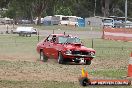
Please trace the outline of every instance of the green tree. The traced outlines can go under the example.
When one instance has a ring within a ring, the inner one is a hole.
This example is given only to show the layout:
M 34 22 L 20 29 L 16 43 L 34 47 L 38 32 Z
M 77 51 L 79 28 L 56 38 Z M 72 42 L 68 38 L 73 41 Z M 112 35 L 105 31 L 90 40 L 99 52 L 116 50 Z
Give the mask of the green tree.
M 8 6 L 8 5 L 11 0 L 0 0 L 0 8 L 4 8 Z
M 37 24 L 40 24 L 41 22 L 41 18 L 43 14 L 44 12 L 45 14 L 45 12 L 50 1 L 51 0 L 33 0 L 32 5 L 33 10 L 34 9 L 35 14 L 38 18 Z
M 8 10 L 4 16 L 6 16 L 16 19 L 14 20 L 23 19 L 28 19 L 32 20 L 36 17 L 38 17 L 38 22 L 36 23 L 40 24 L 40 20 L 42 16 L 43 17 L 47 15 L 57 15 L 55 14 L 62 15 L 74 15 L 82 17 L 87 17 L 94 16 L 95 4 L 95 0 L 0 0 L 0 8 L 7 8 Z M 111 15 L 120 16 L 124 16 L 125 10 L 125 0 L 96 0 L 96 16 L 106 16 L 106 17 Z M 132 15 L 132 10 L 131 12 L 132 6 L 132 0 L 128 0 L 128 16 L 131 17 Z
M 87 17 L 95 15 L 94 14 L 94 0 L 80 0 L 82 1 L 77 1 L 77 2 L 73 4 L 73 10 L 72 10 L 74 15 L 80 16 L 83 17 Z
M 55 14 L 68 15 L 66 16 L 71 15 L 72 15 L 71 9 L 67 7 L 62 7 L 64 6 L 60 7 L 60 8 L 56 10 Z

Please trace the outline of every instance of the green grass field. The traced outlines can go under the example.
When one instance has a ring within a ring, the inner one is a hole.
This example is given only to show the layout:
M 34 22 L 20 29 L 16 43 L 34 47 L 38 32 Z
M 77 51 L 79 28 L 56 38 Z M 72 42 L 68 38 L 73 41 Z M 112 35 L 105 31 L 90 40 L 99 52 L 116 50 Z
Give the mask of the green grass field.
M 17 35 L 12 35 L 8 34 L 10 35 L 0 35 L 0 87 L 3 88 L 54 88 L 83 88 L 79 85 L 78 80 L 78 78 L 81 73 L 81 69 L 82 67 L 89 72 L 90 78 L 98 78 L 105 79 L 103 78 L 114 79 L 121 79 L 124 77 L 122 76 L 127 76 L 127 69 L 130 53 L 132 50 L 132 43 L 130 42 L 113 41 L 98 39 L 93 39 L 93 47 L 96 51 L 96 58 L 92 61 L 92 65 L 89 66 L 85 65 L 61 65 L 56 62 L 57 61 L 51 60 L 50 61 L 45 63 L 41 63 L 39 60 L 39 56 L 36 51 L 36 45 L 38 41 L 36 36 L 28 37 L 20 37 Z M 92 48 L 92 39 L 82 39 L 83 43 L 88 47 Z M 109 86 L 111 87 L 113 88 L 117 88 L 118 86 Z M 120 86 L 118 87 L 123 88 L 127 86 Z M 95 86 L 98 88 L 103 87 L 101 86 Z M 107 86 L 103 86 L 105 88 L 110 88 Z M 94 88 L 94 85 L 89 87 Z M 44 38 L 42 37 L 41 36 L 40 40 Z M 126 87 L 130 88 L 132 87 L 130 86 Z

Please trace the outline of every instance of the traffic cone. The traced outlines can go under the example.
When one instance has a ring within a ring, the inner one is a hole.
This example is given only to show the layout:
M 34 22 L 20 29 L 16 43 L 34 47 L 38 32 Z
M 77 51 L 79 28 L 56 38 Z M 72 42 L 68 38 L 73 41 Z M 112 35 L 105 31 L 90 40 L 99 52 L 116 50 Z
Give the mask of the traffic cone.
M 90 84 L 91 84 L 91 82 L 89 78 L 88 77 L 88 71 L 85 71 L 83 67 L 81 72 L 82 73 L 80 78 L 79 76 L 79 81 L 82 86 L 86 86 Z
M 82 68 L 82 77 L 88 77 L 88 72 L 83 69 L 85 68 Z
M 130 58 L 128 68 L 128 77 L 132 77 L 132 53 L 131 51 Z

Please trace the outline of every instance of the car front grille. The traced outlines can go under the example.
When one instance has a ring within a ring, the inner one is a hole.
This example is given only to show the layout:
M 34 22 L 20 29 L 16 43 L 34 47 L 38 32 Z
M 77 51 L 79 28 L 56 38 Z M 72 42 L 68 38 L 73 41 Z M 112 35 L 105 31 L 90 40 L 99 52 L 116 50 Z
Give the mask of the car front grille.
M 84 51 L 72 51 L 72 54 L 77 55 L 89 55 L 91 53 Z

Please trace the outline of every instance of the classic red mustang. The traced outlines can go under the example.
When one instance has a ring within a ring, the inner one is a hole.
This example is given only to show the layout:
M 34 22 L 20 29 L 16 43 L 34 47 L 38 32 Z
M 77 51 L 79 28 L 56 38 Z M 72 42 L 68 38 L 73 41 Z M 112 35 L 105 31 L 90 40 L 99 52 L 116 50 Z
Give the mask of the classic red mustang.
M 59 64 L 64 64 L 66 62 L 73 62 L 78 63 L 83 62 L 87 64 L 88 65 L 92 64 L 91 63 L 91 61 L 95 56 L 95 50 L 91 48 L 88 48 L 83 45 L 81 41 L 78 37 L 70 36 L 71 35 L 57 34 L 53 34 L 49 35 L 45 40 L 43 40 L 37 44 L 37 51 L 40 55 L 40 60 L 44 61 L 45 62 L 51 57 L 57 59 Z

